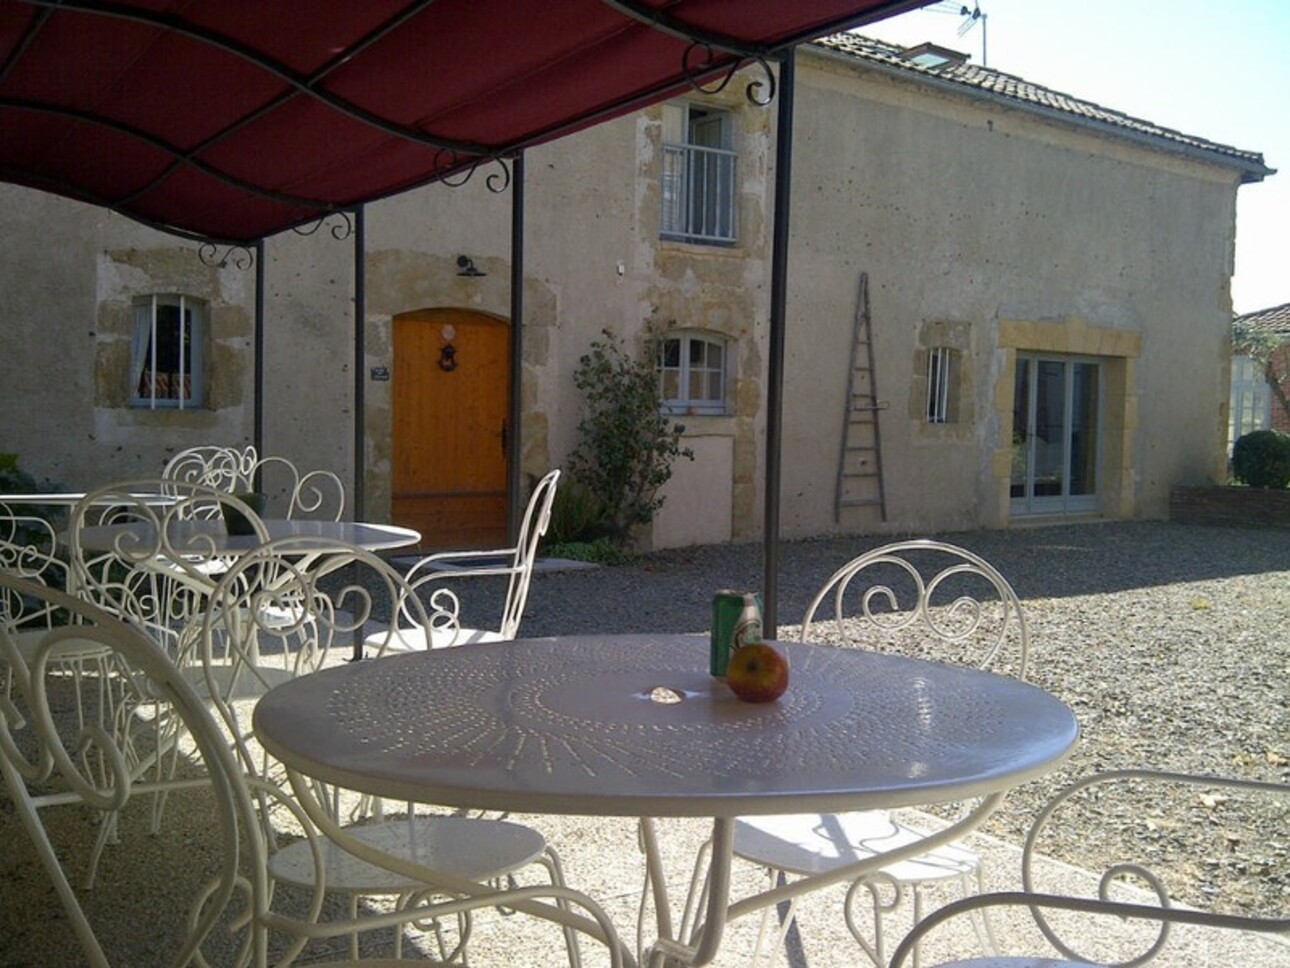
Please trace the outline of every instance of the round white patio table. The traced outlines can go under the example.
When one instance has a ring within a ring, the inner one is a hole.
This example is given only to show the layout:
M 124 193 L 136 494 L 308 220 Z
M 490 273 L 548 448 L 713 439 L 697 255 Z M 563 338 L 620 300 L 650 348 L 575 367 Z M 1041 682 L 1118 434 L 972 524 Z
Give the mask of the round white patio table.
M 288 767 L 299 792 L 308 787 L 301 775 L 391 799 L 541 814 L 714 818 L 707 914 L 693 938 L 674 938 L 652 820 L 641 819 L 654 893 L 659 938 L 650 950 L 650 963 L 706 964 L 715 956 L 726 920 L 821 886 L 846 880 L 896 858 L 894 853 L 729 903 L 730 849 L 735 818 L 741 815 L 889 808 L 982 797 L 982 806 L 939 838 L 948 841 L 983 820 L 1010 788 L 1050 771 L 1072 750 L 1080 731 L 1073 712 L 1055 696 L 1024 682 L 979 670 L 853 649 L 779 642 L 791 663 L 788 693 L 772 704 L 745 704 L 708 673 L 708 636 L 647 634 L 528 639 L 393 656 L 318 672 L 273 688 L 256 706 L 253 728 L 264 747 Z M 923 840 L 912 849 L 921 853 L 940 840 Z
M 390 525 L 360 522 L 263 519 L 269 539 L 310 538 L 310 552 L 316 554 L 326 553 L 326 541 L 336 541 L 337 551 L 356 545 L 370 551 L 390 550 L 415 544 L 421 540 L 420 533 L 412 529 Z M 174 520 L 167 521 L 167 546 L 171 548 L 200 547 L 203 552 L 231 556 L 254 549 L 262 544 L 255 535 L 229 534 L 222 520 L 213 518 Z M 102 551 L 157 546 L 155 526 L 147 522 L 87 526 L 80 531 L 80 544 L 88 550 Z

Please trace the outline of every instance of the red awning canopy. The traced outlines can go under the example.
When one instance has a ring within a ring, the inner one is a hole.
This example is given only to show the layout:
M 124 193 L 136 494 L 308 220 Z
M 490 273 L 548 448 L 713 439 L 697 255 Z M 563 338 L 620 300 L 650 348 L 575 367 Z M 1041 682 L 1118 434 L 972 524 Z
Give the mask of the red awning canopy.
M 329 0 L 0 0 L 0 179 L 100 205 L 171 232 L 245 243 L 342 209 L 446 177 L 465 177 L 480 164 L 679 93 L 695 77 L 713 78 L 750 59 L 768 59 L 799 42 L 926 4 L 927 0 Z

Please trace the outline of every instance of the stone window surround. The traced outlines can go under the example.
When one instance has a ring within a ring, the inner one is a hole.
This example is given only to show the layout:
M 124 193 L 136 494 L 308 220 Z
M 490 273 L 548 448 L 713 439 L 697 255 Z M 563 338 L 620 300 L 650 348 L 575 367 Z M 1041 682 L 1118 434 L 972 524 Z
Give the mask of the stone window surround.
M 1005 358 L 994 388 L 994 402 L 999 430 L 992 468 L 996 505 L 985 514 L 990 527 L 1005 527 L 1009 521 L 1012 449 L 1004 444 L 1012 440 L 1013 396 L 1018 352 L 1094 357 L 1102 359 L 1105 391 L 1100 459 L 1099 514 L 1110 519 L 1127 519 L 1133 516 L 1134 496 L 1133 432 L 1138 421 L 1138 396 L 1134 389 L 1134 363 L 1141 354 L 1142 333 L 1092 325 L 1075 316 L 1058 321 L 1000 320 L 998 344 Z

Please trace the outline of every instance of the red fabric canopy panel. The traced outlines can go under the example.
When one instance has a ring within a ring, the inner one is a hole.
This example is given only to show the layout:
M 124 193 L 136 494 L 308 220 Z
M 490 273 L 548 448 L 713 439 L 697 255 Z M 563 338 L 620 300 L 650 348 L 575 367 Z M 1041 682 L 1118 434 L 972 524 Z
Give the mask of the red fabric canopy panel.
M 245 243 L 342 209 L 446 177 L 460 178 L 513 152 L 676 94 L 698 77 L 715 84 L 730 68 L 757 58 L 767 59 L 800 42 L 926 4 L 925 0 L 242 0 L 0 0 L 0 179 L 99 204 L 170 232 Z

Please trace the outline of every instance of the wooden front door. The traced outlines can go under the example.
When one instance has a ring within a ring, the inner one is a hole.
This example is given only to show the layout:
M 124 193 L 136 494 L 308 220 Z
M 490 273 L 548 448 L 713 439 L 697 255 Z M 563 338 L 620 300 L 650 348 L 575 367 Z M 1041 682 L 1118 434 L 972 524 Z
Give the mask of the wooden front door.
M 491 548 L 503 546 L 506 537 L 508 432 L 506 426 L 509 392 L 509 323 L 478 312 L 433 308 L 394 317 L 392 517 L 394 524 L 414 528 L 423 534 L 421 549 Z

